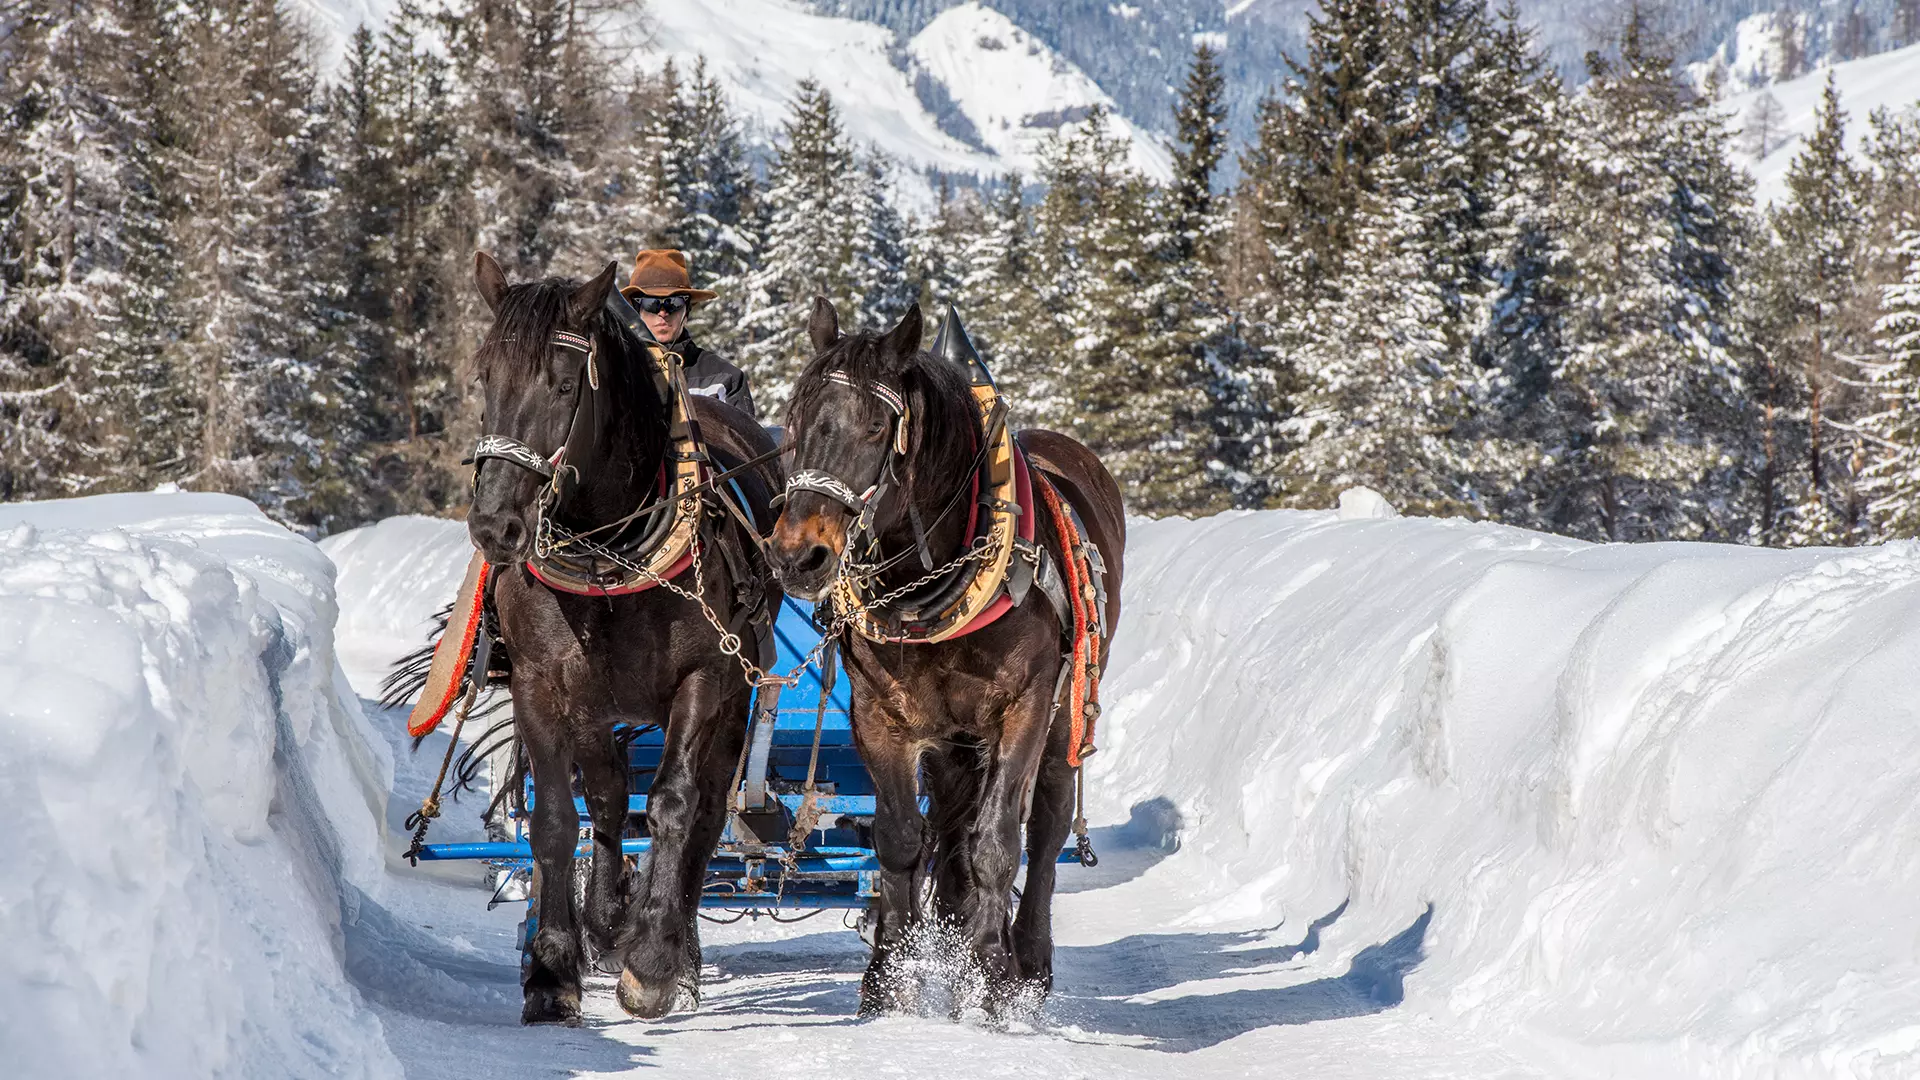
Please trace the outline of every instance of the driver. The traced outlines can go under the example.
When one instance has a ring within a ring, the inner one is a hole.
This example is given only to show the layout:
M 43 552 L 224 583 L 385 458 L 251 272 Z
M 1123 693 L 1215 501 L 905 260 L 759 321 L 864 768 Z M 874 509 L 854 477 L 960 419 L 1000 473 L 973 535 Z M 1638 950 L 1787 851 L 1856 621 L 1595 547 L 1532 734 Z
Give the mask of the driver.
M 681 356 L 689 392 L 713 397 L 758 418 L 745 374 L 722 357 L 695 344 L 686 328 L 690 307 L 715 299 L 715 291 L 692 288 L 686 256 L 677 249 L 650 249 L 639 251 L 629 284 L 620 291 L 638 311 L 656 339 Z

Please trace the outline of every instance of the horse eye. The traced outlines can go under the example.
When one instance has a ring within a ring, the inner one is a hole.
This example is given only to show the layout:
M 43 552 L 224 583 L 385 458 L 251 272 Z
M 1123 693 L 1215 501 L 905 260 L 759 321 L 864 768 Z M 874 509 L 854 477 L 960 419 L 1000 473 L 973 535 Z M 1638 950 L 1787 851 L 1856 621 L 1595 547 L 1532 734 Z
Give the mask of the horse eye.
M 869 424 L 868 429 L 868 433 L 869 437 L 877 437 L 883 435 L 887 428 L 887 423 L 883 420 L 878 420 Z
M 569 379 L 563 381 L 558 388 L 558 392 L 563 395 L 571 393 L 574 387 L 574 381 Z

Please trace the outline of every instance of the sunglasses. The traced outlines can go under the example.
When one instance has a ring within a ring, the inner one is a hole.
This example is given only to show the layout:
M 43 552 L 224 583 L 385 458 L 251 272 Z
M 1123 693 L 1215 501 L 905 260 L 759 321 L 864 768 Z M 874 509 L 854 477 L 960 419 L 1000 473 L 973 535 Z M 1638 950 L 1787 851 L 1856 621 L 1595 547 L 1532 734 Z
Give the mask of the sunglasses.
M 634 305 L 643 312 L 657 315 L 662 314 L 671 316 L 688 308 L 689 302 L 687 296 L 675 294 L 661 297 L 642 295 L 633 298 Z

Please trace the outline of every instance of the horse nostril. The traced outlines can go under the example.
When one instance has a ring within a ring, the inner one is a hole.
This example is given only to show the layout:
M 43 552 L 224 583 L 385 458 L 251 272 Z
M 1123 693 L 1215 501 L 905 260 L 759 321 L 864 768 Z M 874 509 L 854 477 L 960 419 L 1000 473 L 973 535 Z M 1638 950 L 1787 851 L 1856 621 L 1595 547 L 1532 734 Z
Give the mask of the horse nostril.
M 500 528 L 500 538 L 502 546 L 505 550 L 517 553 L 521 551 L 526 535 L 526 530 L 523 524 L 516 518 L 508 518 Z
M 804 557 L 795 565 L 796 572 L 800 574 L 811 574 L 823 568 L 831 557 L 831 553 L 828 547 L 822 544 L 815 544 L 806 552 Z
M 526 526 L 514 516 L 503 515 L 487 517 L 476 522 L 473 528 L 473 535 L 476 542 L 490 557 L 501 556 L 508 561 L 513 561 L 523 554 L 523 547 L 528 537 Z

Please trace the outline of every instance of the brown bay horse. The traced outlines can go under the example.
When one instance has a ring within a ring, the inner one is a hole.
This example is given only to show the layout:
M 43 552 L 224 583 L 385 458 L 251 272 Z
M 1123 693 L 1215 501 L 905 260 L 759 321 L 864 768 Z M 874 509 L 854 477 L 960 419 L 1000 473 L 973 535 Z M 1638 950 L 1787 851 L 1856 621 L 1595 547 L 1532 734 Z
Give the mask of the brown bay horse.
M 513 714 L 535 790 L 530 840 L 540 878 L 540 916 L 523 979 L 523 1023 L 577 1023 L 590 943 L 607 969 L 620 968 L 619 1001 L 630 1012 L 650 1018 L 667 1014 L 682 990 L 698 990 L 699 946 L 695 918 L 705 871 L 725 824 L 727 787 L 744 741 L 750 693 L 740 662 L 715 646 L 720 636 L 698 603 L 661 586 L 619 595 L 584 595 L 544 585 L 528 566 L 545 519 L 577 533 L 605 526 L 658 499 L 669 463 L 671 405 L 653 378 L 646 347 L 612 304 L 615 264 L 585 284 L 555 279 L 510 285 L 496 262 L 481 252 L 475 279 L 495 319 L 475 359 L 486 403 L 469 524 L 472 539 L 493 568 L 492 595 L 502 643 L 511 657 Z M 712 503 L 708 492 L 699 517 L 700 573 L 682 571 L 673 579 L 724 618 L 775 610 L 779 595 L 758 548 L 759 537 Z M 652 846 L 629 879 L 619 845 L 628 820 L 628 763 L 615 724 L 663 726 L 664 755 L 649 792 L 646 823 Z M 749 416 L 697 396 L 690 405 L 707 450 L 722 467 L 769 453 L 773 443 Z M 736 485 L 760 531 L 771 520 L 770 499 L 781 483 L 776 464 L 739 475 Z M 575 776 L 592 822 L 592 856 L 583 905 L 575 911 L 574 865 L 580 825 L 573 799 Z M 600 534 L 612 551 L 624 529 Z
M 873 951 L 861 986 L 862 1013 L 885 1012 L 904 1004 L 898 973 L 903 946 L 922 918 L 919 897 L 929 875 L 935 916 L 960 928 L 987 980 L 990 1010 L 1023 985 L 1046 993 L 1053 979 L 1051 909 L 1057 861 L 1073 822 L 1075 774 L 1069 763 L 1070 724 L 1056 701 L 1067 659 L 1057 611 L 1037 586 L 987 626 L 938 642 L 888 643 L 845 632 L 842 657 L 850 680 L 853 734 L 876 790 L 875 846 L 880 866 Z M 961 492 L 972 487 L 984 433 L 965 368 L 921 350 L 922 318 L 916 305 L 891 332 L 841 334 L 833 307 L 817 299 L 807 328 L 815 355 L 797 383 L 788 419 L 792 475 L 820 478 L 816 487 L 790 486 L 768 550 L 776 573 L 788 593 L 820 603 L 862 553 L 849 550 L 851 539 L 878 538 L 878 548 L 895 564 L 872 579 L 875 592 L 911 588 L 932 566 L 945 567 L 969 550 L 969 518 Z M 1118 617 L 1125 524 L 1118 485 L 1089 449 L 1062 434 L 1028 429 L 1016 437 L 1029 462 L 1071 505 L 1106 562 L 1107 642 Z M 1040 509 L 1035 537 L 1059 567 L 1068 555 L 1051 518 Z M 1009 917 L 1024 824 L 1027 869 L 1017 913 Z M 917 796 L 923 780 L 931 811 L 923 816 Z

